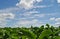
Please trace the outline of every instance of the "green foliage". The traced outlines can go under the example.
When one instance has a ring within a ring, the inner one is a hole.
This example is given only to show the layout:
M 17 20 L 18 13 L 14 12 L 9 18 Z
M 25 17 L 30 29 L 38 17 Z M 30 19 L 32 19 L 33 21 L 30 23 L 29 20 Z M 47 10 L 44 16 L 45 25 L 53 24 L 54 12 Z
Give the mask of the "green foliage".
M 42 30 L 41 36 L 40 34 L 39 39 L 43 39 L 47 38 L 48 39 L 49 35 L 53 34 L 51 33 L 53 32 L 49 29 L 47 30 L 46 28 L 43 32 Z
M 46 28 L 43 24 L 41 27 L 35 27 L 31 26 L 31 28 L 24 28 L 26 27 L 18 28 L 20 27 L 16 28 L 12 28 L 8 27 L 10 28 L 4 27 L 6 28 L 0 28 L 0 39 L 60 39 L 60 25 L 59 27 L 55 27 L 51 26 L 48 24 L 45 25 L 47 26 Z
M 31 39 L 36 39 L 36 35 L 31 31 L 24 29 L 20 29 L 20 30 L 19 34 L 23 36 L 26 36 Z

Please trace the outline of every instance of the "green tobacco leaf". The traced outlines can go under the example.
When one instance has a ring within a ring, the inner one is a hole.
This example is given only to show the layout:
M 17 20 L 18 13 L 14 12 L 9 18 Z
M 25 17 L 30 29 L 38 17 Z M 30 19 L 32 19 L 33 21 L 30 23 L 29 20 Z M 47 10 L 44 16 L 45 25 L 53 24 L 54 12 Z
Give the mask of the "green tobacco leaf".
M 32 32 L 28 30 L 24 29 L 21 29 L 20 32 L 24 33 L 22 34 L 32 39 L 36 39 L 36 35 Z
M 53 39 L 60 39 L 60 36 L 57 36 Z
M 38 39 L 43 39 L 47 37 L 48 39 L 48 36 L 53 32 L 49 29 L 47 30 L 42 31 L 42 32 Z

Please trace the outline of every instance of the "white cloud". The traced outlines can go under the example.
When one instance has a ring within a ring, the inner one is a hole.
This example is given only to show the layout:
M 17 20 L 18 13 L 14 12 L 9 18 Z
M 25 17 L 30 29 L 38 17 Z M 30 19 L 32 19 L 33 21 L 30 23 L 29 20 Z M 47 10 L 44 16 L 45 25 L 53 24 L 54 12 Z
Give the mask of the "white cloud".
M 18 11 L 16 10 L 21 10 L 17 7 L 9 7 L 11 8 L 0 9 L 0 27 L 8 27 L 6 26 L 10 23 L 7 23 L 11 21 L 11 20 L 15 20 L 15 16 L 16 16 L 14 12 Z
M 39 13 L 39 12 L 34 10 L 26 13 L 29 13 L 34 14 L 35 13 Z
M 60 0 L 57 0 L 58 3 L 60 3 Z
M 41 2 L 43 0 L 36 0 L 37 2 Z
M 36 1 L 38 4 L 38 2 L 42 2 L 44 0 L 20 0 L 19 3 L 16 4 L 16 6 L 27 9 L 36 8 L 40 8 L 51 7 L 53 5 L 47 5 L 49 6 L 44 5 L 36 6 L 34 5 Z
M 0 19 L 7 19 L 5 18 L 13 19 L 15 15 L 11 13 L 1 13 L 0 15 Z
M 39 14 L 39 12 L 37 11 L 28 11 L 30 12 L 26 12 L 22 14 L 19 15 L 22 16 L 23 16 L 27 18 L 34 18 L 39 17 L 37 18 L 44 17 L 48 14 Z
M 56 18 L 54 17 L 49 19 L 52 21 L 55 21 L 56 28 L 58 26 L 60 26 L 60 18 Z
M 26 9 L 29 9 L 33 7 L 35 2 L 38 1 L 36 2 L 41 2 L 43 0 L 20 0 L 20 2 L 16 4 L 16 6 L 21 7 L 21 6 Z
M 44 13 L 43 14 L 40 14 L 40 12 L 37 11 L 30 11 L 30 12 L 26 12 L 22 14 L 21 12 L 20 16 L 25 16 L 22 19 L 33 19 L 37 17 L 37 18 L 46 17 L 46 16 L 54 16 L 55 14 L 44 14 Z M 54 17 L 53 18 L 50 18 L 50 20 L 55 20 L 55 18 Z M 21 18 L 20 19 L 21 19 Z
M 55 25 L 60 26 L 60 18 L 56 18 L 55 21 L 56 21 Z
M 54 18 L 50 18 L 50 20 L 58 22 L 60 22 L 60 18 L 58 18 L 52 17 Z
M 21 6 L 25 8 L 26 9 L 33 7 L 33 4 L 35 0 L 21 0 L 20 2 L 15 5 L 20 7 Z
M 45 14 L 36 14 L 33 16 L 38 17 L 45 17 Z
M 10 19 L 14 19 L 14 17 L 15 15 L 11 13 L 0 13 L 0 27 L 6 27 L 7 21 L 6 19 L 9 18 Z
M 55 21 L 56 21 L 55 25 L 60 26 L 60 18 L 56 18 Z
M 28 13 L 28 11 L 22 14 L 21 12 L 20 16 L 31 17 L 33 13 L 34 14 L 39 13 L 38 11 L 29 11 Z
M 41 8 L 52 7 L 54 5 L 37 5 L 36 7 L 36 5 L 32 8 Z
M 60 26 L 60 22 L 56 22 L 58 23 L 55 23 L 55 25 Z
M 32 19 L 34 20 L 29 21 L 31 20 L 20 20 L 20 22 L 19 23 L 23 25 L 32 24 L 38 22 L 38 20 L 36 19 Z
M 6 27 L 6 23 L 7 24 L 5 20 L 3 21 L 0 20 L 0 27 Z
M 57 18 L 54 20 L 60 22 L 60 18 Z
M 19 10 L 19 8 L 15 7 L 9 7 L 11 8 L 1 9 L 0 8 L 0 13 L 8 13 Z
M 55 19 L 55 17 L 49 19 L 52 21 L 56 20 Z
M 32 8 L 42 8 L 49 7 L 45 5 L 41 5 L 39 6 L 35 6 Z
M 21 20 L 15 25 L 17 26 L 18 25 L 20 27 L 27 26 L 25 27 L 30 27 L 32 25 L 37 26 L 43 23 L 38 21 L 40 20 L 36 19 L 30 20 L 25 19 L 27 20 Z

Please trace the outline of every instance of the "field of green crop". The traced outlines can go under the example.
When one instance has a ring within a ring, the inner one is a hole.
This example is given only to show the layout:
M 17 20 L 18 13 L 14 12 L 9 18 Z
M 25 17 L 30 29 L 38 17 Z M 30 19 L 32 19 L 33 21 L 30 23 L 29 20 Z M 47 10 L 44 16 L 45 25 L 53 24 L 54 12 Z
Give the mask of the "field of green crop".
M 23 27 L 21 28 L 17 27 L 19 28 L 13 28 L 9 27 L 8 29 L 8 27 L 2 28 L 0 28 L 0 39 L 60 39 L 60 25 L 59 27 L 55 27 L 51 26 L 48 24 L 44 25 L 46 26 L 45 28 L 43 24 L 41 27 L 35 27 L 31 26 L 30 28 Z

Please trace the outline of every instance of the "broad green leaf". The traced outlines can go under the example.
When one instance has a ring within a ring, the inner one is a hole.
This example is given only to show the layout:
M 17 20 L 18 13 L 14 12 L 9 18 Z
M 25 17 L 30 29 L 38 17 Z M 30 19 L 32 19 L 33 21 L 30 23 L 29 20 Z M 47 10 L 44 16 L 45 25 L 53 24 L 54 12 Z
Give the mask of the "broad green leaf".
M 38 39 L 44 39 L 44 37 L 50 37 L 48 36 L 52 33 L 50 29 L 47 30 L 47 29 L 43 31 L 42 32 Z

